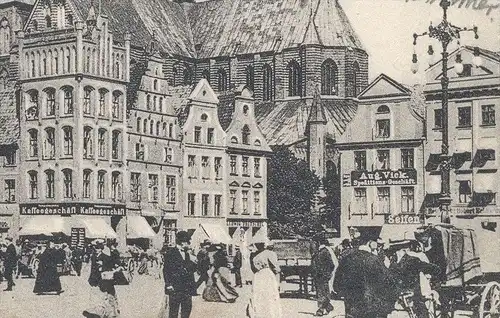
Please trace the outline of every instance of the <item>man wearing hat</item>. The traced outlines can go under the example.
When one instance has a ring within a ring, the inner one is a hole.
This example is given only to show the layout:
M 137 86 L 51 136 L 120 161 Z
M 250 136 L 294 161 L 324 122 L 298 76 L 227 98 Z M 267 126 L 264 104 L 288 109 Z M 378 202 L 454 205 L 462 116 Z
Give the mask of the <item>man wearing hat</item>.
M 414 310 L 417 317 L 424 317 L 426 309 L 420 286 L 420 273 L 427 274 L 435 277 L 435 276 L 439 275 L 440 270 L 438 266 L 430 263 L 423 262 L 417 257 L 408 255 L 413 242 L 409 240 L 399 240 L 392 242 L 389 248 L 391 251 L 395 251 L 395 258 L 390 268 L 397 280 L 398 286 L 401 292 L 409 292 L 413 293 Z
M 319 246 L 317 252 L 313 255 L 311 263 L 311 271 L 315 283 L 317 296 L 318 309 L 314 316 L 319 316 L 328 315 L 334 308 L 331 303 L 329 298 L 330 292 L 331 280 L 335 270 L 338 265 L 338 261 L 333 251 L 329 246 L 329 243 L 327 239 L 323 237 L 319 237 L 315 239 Z
M 235 277 L 235 287 L 242 287 L 242 285 L 241 270 L 243 261 L 242 258 L 242 254 L 239 246 L 235 246 L 236 252 L 235 250 L 235 255 L 233 261 L 233 270 Z
M 181 312 L 181 318 L 189 318 L 192 308 L 192 296 L 196 294 L 196 286 L 194 278 L 194 274 L 197 266 L 189 251 L 189 247 L 191 239 L 190 235 L 185 231 L 179 231 L 176 235 L 176 246 L 168 249 L 164 257 L 165 261 L 163 270 L 165 285 L 165 292 L 168 296 L 169 309 L 169 318 L 177 318 L 180 310 Z
M 12 237 L 7 237 L 6 240 L 7 246 L 5 254 L 5 258 L 4 263 L 5 273 L 4 275 L 7 281 L 7 288 L 3 291 L 12 291 L 12 287 L 16 285 L 14 284 L 13 279 L 13 273 L 17 263 L 18 259 L 16 249 L 16 247 L 14 246 Z
M 200 245 L 200 249 L 197 255 L 197 271 L 199 275 L 199 276 L 198 280 L 196 284 L 196 288 L 199 288 L 203 282 L 207 283 L 209 276 L 208 272 L 210 268 L 211 264 L 210 263 L 210 258 L 208 253 L 208 249 L 211 245 L 211 243 L 208 239 L 203 241 Z

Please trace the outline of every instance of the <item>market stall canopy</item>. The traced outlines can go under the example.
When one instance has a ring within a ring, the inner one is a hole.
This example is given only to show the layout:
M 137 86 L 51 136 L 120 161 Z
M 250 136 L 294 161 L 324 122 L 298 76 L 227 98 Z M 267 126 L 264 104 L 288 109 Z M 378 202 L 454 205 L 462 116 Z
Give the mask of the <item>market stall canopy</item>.
M 423 224 L 383 224 L 380 234 L 380 238 L 384 241 L 389 243 L 393 241 L 406 240 L 415 240 L 415 236 L 414 234 L 417 230 L 423 226 Z
M 193 247 L 199 247 L 200 243 L 207 239 L 216 244 L 220 243 L 227 244 L 231 244 L 232 240 L 230 236 L 222 226 L 214 224 L 200 224 L 198 228 L 194 231 L 191 237 L 191 243 Z
M 114 239 L 117 238 L 116 233 L 106 221 L 104 218 L 96 217 L 86 217 L 81 220 L 85 226 L 86 230 L 86 237 L 91 239 L 98 238 Z
M 155 235 L 155 233 L 150 226 L 144 217 L 136 215 L 127 216 L 127 239 L 148 238 L 153 238 Z
M 41 215 L 39 216 L 31 216 L 25 219 L 19 232 L 18 235 L 23 236 L 38 235 L 42 235 L 51 236 L 57 233 L 61 233 L 68 234 L 66 230 L 65 221 L 64 217 L 56 216 L 51 216 Z

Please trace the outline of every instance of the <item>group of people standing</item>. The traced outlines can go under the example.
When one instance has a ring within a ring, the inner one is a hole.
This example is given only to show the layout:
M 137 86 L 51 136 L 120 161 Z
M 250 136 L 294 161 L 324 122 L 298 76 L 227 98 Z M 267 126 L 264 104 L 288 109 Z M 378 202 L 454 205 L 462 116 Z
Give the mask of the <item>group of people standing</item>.
M 201 297 L 206 301 L 215 301 L 233 303 L 239 295 L 231 283 L 231 272 L 229 268 L 227 255 L 222 245 L 205 241 L 197 255 L 193 256 L 190 244 L 190 235 L 184 231 L 179 231 L 176 235 L 176 246 L 168 249 L 165 254 L 163 274 L 165 285 L 164 289 L 167 299 L 160 313 L 159 318 L 177 318 L 180 312 L 181 318 L 189 318 L 192 310 L 192 297 L 197 295 L 197 289 L 205 282 L 205 286 Z M 279 280 L 277 276 L 279 269 L 276 253 L 266 248 L 265 242 L 254 242 L 255 250 L 250 256 L 252 270 L 254 273 L 251 298 L 246 308 L 246 316 L 250 318 L 280 318 L 282 313 L 279 298 Z M 236 266 L 232 267 L 235 275 L 235 286 L 242 287 L 241 274 L 242 253 L 237 251 L 235 257 Z M 199 279 L 195 282 L 195 272 L 199 274 Z

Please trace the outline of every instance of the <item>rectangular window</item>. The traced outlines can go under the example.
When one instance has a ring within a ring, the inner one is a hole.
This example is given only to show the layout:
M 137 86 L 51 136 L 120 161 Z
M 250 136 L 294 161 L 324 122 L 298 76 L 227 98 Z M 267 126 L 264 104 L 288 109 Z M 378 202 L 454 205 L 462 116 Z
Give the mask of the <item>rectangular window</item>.
M 64 114 L 73 114 L 73 91 L 70 89 L 66 89 L 64 92 Z
M 237 156 L 233 155 L 231 155 L 230 158 L 230 174 L 233 175 L 237 175 L 237 168 L 236 163 L 237 165 Z
M 172 163 L 173 157 L 173 149 L 170 147 L 165 147 L 164 150 L 164 162 L 167 163 Z
M 353 209 L 354 210 L 350 213 L 361 213 L 366 214 L 367 212 L 367 197 L 366 188 L 355 188 L 354 191 L 354 202 L 353 202 L 355 206 Z
M 63 148 L 65 157 L 66 156 L 72 156 L 73 154 L 73 140 L 72 127 L 65 127 L 63 128 L 64 138 L 64 143 Z
M 215 195 L 214 200 L 214 216 L 220 216 L 221 212 L 221 207 L 222 195 Z
M 188 196 L 188 215 L 191 216 L 195 215 L 195 194 L 191 193 L 189 193 Z
M 390 188 L 388 187 L 381 187 L 377 188 L 377 209 L 378 213 L 383 214 L 390 214 Z
M 140 143 L 136 143 L 135 146 L 135 159 L 138 160 L 144 160 L 145 158 L 145 147 L 144 145 Z
M 29 175 L 30 193 L 30 197 L 31 199 L 35 199 L 38 198 L 38 182 L 37 173 L 35 172 L 30 172 Z
M 83 174 L 83 198 L 90 198 L 90 192 L 91 186 L 90 188 L 91 176 L 91 171 L 89 170 L 85 170 Z
M 259 178 L 261 177 L 260 164 L 260 158 L 254 158 L 254 177 Z
M 198 176 L 198 172 L 196 160 L 196 156 L 194 155 L 188 155 L 188 177 L 191 178 L 197 178 Z
M 120 145 L 121 145 L 120 141 L 121 137 L 120 139 L 121 134 L 120 131 L 115 130 L 115 131 L 112 132 L 112 159 L 119 159 L 120 151 Z
M 52 159 L 55 157 L 55 130 L 52 128 L 47 128 L 45 132 L 46 132 L 45 149 L 45 158 Z
M 194 143 L 200 143 L 201 141 L 201 127 L 197 126 L 196 126 L 194 130 Z
M 176 177 L 173 175 L 167 175 L 166 178 L 166 201 L 169 203 L 175 203 L 176 201 Z
M 15 202 L 16 198 L 15 187 L 15 180 L 13 179 L 7 179 L 3 182 L 5 182 L 5 195 L 4 197 L 7 202 Z
M 92 128 L 88 127 L 84 127 L 83 146 L 84 150 L 83 153 L 83 157 L 86 158 L 93 158 L 93 137 Z
M 406 169 L 413 169 L 414 167 L 414 149 L 401 149 L 401 168 Z
M 90 115 L 91 113 L 91 97 L 92 91 L 89 89 L 85 89 L 84 92 L 83 112 L 86 115 Z
M 482 125 L 487 126 L 494 126 L 495 124 L 495 105 L 482 105 Z
M 459 185 L 459 203 L 469 203 L 471 200 L 472 193 L 471 188 L 471 182 L 467 180 L 468 181 L 458 181 Z
M 230 214 L 236 214 L 236 195 L 237 191 L 235 190 L 230 190 Z
M 401 190 L 401 212 L 404 213 L 413 213 L 415 212 L 414 205 L 414 188 L 412 187 L 402 187 Z
M 121 200 L 122 198 L 122 191 L 121 180 L 121 176 L 119 172 L 113 172 L 112 177 L 111 185 L 112 187 L 112 191 L 111 196 L 113 200 Z
M 443 120 L 442 109 L 435 109 L 434 112 L 434 129 L 442 129 L 443 127 Z
M 215 157 L 214 159 L 214 163 L 215 179 L 221 179 L 222 177 L 222 158 L 220 157 Z
M 149 180 L 149 202 L 158 202 L 158 175 L 156 174 L 149 174 L 148 178 Z
M 471 125 L 471 107 L 459 107 L 458 110 L 458 126 L 461 127 L 470 127 Z
M 46 198 L 54 198 L 55 192 L 55 188 L 54 171 L 50 170 L 46 172 Z
M 5 166 L 14 166 L 16 163 L 16 151 L 14 150 L 7 153 L 6 152 L 5 159 Z
M 243 190 L 242 193 L 242 214 L 249 214 L 248 203 L 248 192 L 247 190 Z
M 46 103 L 47 101 L 46 110 L 46 115 L 49 116 L 54 116 L 55 114 L 55 105 L 56 101 L 55 96 L 55 90 L 50 90 L 45 94 L 47 94 L 47 98 Z
M 102 129 L 100 129 L 98 133 L 98 155 L 100 158 L 104 158 L 106 155 L 106 130 Z
M 390 155 L 389 150 L 377 150 L 377 169 L 382 170 L 389 170 L 390 168 Z
M 140 173 L 133 173 L 135 172 L 131 173 L 131 177 L 130 181 L 131 187 L 131 200 L 135 202 L 137 202 L 141 200 L 141 194 Z
M 67 198 L 71 198 L 73 197 L 72 178 L 72 172 L 69 170 L 63 170 L 64 182 L 64 197 Z
M 209 179 L 210 177 L 210 164 L 209 157 L 205 156 L 202 156 L 202 164 L 201 162 L 202 168 L 202 178 L 205 179 Z
M 98 199 L 104 199 L 105 197 L 105 172 L 101 171 L 99 171 L 98 174 Z
M 377 137 L 378 138 L 386 138 L 390 137 L 390 120 L 388 119 L 380 119 L 376 121 Z
M 208 128 L 207 131 L 207 144 L 213 144 L 214 142 L 214 128 Z
M 112 108 L 112 116 L 114 119 L 118 119 L 120 115 L 120 96 L 122 95 L 116 94 L 113 95 Z
M 260 215 L 261 213 L 260 195 L 260 191 L 254 191 L 254 214 L 256 215 Z
M 207 194 L 202 194 L 201 211 L 202 216 L 208 216 L 208 205 L 209 195 Z
M 249 161 L 249 157 L 243 156 L 242 159 L 242 172 L 243 176 L 249 176 L 248 165 Z
M 29 132 L 29 134 L 30 142 L 29 140 L 30 146 L 30 157 L 37 157 L 38 155 L 38 133 L 35 129 L 31 129 Z
M 101 116 L 105 116 L 106 104 L 106 93 L 105 91 L 101 91 L 100 93 L 99 91 L 99 110 L 98 115 Z
M 366 151 L 356 151 L 354 152 L 355 168 L 357 170 L 366 170 Z

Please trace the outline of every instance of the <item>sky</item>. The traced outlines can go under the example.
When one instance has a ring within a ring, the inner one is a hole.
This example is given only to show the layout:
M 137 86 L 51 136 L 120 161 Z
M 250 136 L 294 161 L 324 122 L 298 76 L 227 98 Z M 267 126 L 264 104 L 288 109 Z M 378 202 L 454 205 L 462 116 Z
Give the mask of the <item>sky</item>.
M 442 11 L 438 0 L 339 0 L 350 21 L 361 40 L 370 57 L 369 62 L 369 76 L 371 81 L 381 73 L 383 73 L 402 83 L 411 85 L 422 81 L 427 60 L 427 49 L 429 44 L 433 44 L 435 55 L 440 52 L 438 42 L 427 37 L 418 38 L 416 48 L 420 63 L 420 71 L 414 75 L 410 70 L 413 51 L 413 33 L 422 33 L 427 31 L 431 21 L 436 25 L 441 21 Z M 464 5 L 460 8 L 456 5 L 449 8 L 448 13 L 448 21 L 459 27 L 471 27 L 477 24 L 479 31 L 479 39 L 475 41 L 473 32 L 467 32 L 462 35 L 461 45 L 479 46 L 483 48 L 495 51 L 500 51 L 500 0 L 482 0 L 492 6 L 498 6 L 488 13 L 486 9 L 474 9 L 474 3 L 479 4 L 480 0 L 452 0 L 452 3 L 459 3 L 463 1 Z M 453 50 L 458 47 L 455 42 L 449 46 Z M 467 2 L 472 4 L 466 9 Z

